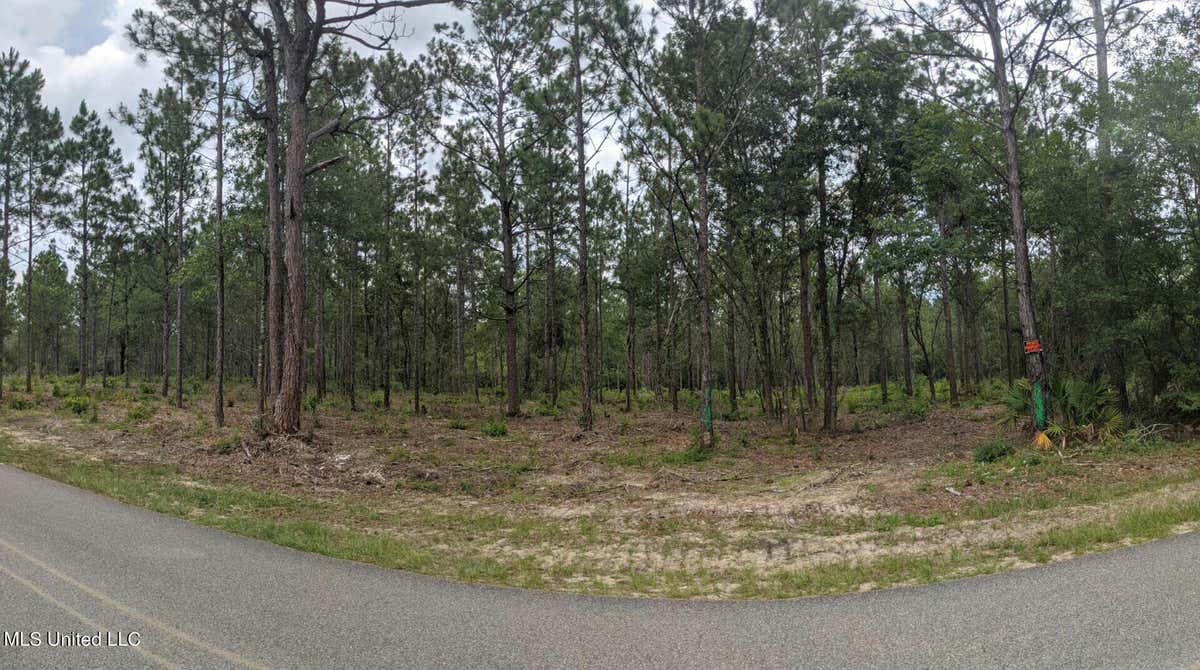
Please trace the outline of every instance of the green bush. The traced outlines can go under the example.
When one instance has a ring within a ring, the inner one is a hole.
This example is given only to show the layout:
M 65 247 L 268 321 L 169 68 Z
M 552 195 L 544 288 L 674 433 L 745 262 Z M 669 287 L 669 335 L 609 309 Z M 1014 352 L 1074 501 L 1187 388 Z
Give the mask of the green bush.
M 127 410 L 126 417 L 126 423 L 131 424 L 140 423 L 150 418 L 154 415 L 156 409 L 149 403 L 144 401 L 138 403 Z
M 1101 442 L 1121 436 L 1126 428 L 1126 418 L 1119 408 L 1117 394 L 1107 383 L 1060 377 L 1051 380 L 1046 386 L 1044 395 L 1047 415 L 1046 435 L 1053 439 L 1063 439 L 1069 442 Z M 1013 383 L 1004 399 L 1013 420 L 1021 420 L 1032 415 L 1033 401 L 1032 386 L 1028 380 L 1022 379 Z
M 1200 421 L 1200 392 L 1188 391 L 1174 391 L 1163 395 L 1157 404 L 1156 411 L 1152 413 L 1166 421 L 1195 423 Z
M 32 402 L 21 396 L 11 396 L 8 401 L 8 407 L 13 410 L 25 410 L 32 407 Z
M 230 433 L 220 438 L 215 444 L 216 451 L 221 454 L 228 454 L 233 452 L 237 446 L 241 445 L 241 439 L 240 432 L 235 429 Z
M 974 451 L 974 461 L 982 463 L 992 463 L 1001 460 L 1014 453 L 1016 449 L 1014 444 L 1011 441 L 1003 439 L 998 439 L 979 444 Z
M 557 417 L 561 416 L 561 408 L 543 400 L 544 401 L 539 402 L 536 410 L 538 415 L 546 417 Z
M 661 462 L 666 465 L 683 465 L 700 463 L 705 462 L 711 459 L 715 450 L 706 446 L 703 436 L 693 440 L 693 444 L 688 449 L 678 452 L 671 452 L 663 454 L 660 458 Z
M 320 398 L 314 394 L 309 394 L 305 399 L 303 404 L 306 411 L 315 412 L 321 403 Z
M 88 412 L 91 406 L 91 402 L 89 398 L 85 396 L 72 396 L 64 399 L 63 406 L 67 409 L 78 415 L 82 415 Z
M 260 440 L 265 439 L 270 434 L 271 430 L 267 417 L 263 415 L 258 415 L 254 421 L 254 431 Z
M 464 430 L 467 428 L 467 424 L 464 420 L 456 418 L 451 420 L 448 425 L 449 428 L 453 430 Z
M 482 432 L 485 436 L 492 437 L 502 437 L 507 435 L 508 431 L 506 424 L 501 421 L 492 420 L 484 424 L 482 428 Z
M 711 459 L 711 454 L 710 450 L 697 450 L 693 448 L 688 449 L 680 452 L 673 452 L 665 454 L 661 457 L 661 463 L 668 465 L 681 465 L 698 463 L 707 461 Z
M 633 426 L 632 418 L 627 414 L 623 414 L 620 418 L 618 424 L 618 433 L 622 435 L 627 434 Z

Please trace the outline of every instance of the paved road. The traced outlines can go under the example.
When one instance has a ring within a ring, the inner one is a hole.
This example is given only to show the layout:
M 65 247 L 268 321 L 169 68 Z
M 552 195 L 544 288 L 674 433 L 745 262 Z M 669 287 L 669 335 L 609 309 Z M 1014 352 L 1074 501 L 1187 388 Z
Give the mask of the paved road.
M 647 667 L 958 668 L 1040 667 L 1059 668 L 1200 668 L 1200 533 L 1054 566 L 928 587 L 783 602 L 706 603 L 594 598 L 471 586 L 307 554 L 189 524 L 0 466 L 0 668 L 128 667 L 301 668 Z M 139 647 L 50 647 L 51 631 L 113 634 L 140 633 Z M 1 632 L 43 633 L 41 647 L 7 647 Z

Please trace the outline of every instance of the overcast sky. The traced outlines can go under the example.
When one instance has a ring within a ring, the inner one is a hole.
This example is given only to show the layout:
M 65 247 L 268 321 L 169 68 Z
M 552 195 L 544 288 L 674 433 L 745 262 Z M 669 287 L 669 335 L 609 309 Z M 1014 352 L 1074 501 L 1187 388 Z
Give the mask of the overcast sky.
M 155 0 L 0 0 L 0 51 L 14 48 L 36 68 L 41 70 L 46 80 L 43 96 L 46 105 L 60 110 L 66 126 L 84 101 L 100 114 L 113 131 L 125 160 L 136 164 L 138 140 L 132 130 L 114 121 L 108 113 L 123 103 L 134 104 L 141 89 L 153 90 L 164 83 L 162 64 L 155 59 L 139 63 L 138 52 L 125 38 L 125 28 L 136 9 L 154 9 Z M 393 48 L 411 58 L 422 52 L 432 36 L 434 23 L 462 20 L 462 13 L 448 6 L 433 6 L 413 10 L 400 16 L 404 35 L 393 43 Z M 57 236 L 60 250 L 66 250 L 66 241 Z M 36 247 L 43 247 L 48 241 L 44 240 Z M 24 267 L 16 267 L 19 276 Z
M 104 115 L 122 103 L 133 104 L 142 88 L 152 90 L 163 83 L 161 63 L 139 64 L 137 52 L 124 37 L 124 30 L 136 8 L 154 8 L 155 0 L 0 0 L 0 49 L 15 48 L 46 76 L 44 99 L 48 106 L 59 108 L 66 124 L 77 110 L 81 100 Z M 403 16 L 405 36 L 393 45 L 409 58 L 422 51 L 432 35 L 434 23 L 459 19 L 459 12 L 445 5 L 412 10 Z M 133 133 L 109 120 L 127 161 L 136 158 L 137 141 Z

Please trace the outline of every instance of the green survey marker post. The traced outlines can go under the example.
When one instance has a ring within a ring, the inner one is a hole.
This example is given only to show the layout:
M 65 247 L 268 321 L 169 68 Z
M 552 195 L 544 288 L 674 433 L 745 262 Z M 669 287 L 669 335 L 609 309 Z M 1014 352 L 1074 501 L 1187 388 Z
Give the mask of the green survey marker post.
M 1044 389 L 1044 380 L 1040 377 L 1032 381 L 1032 396 L 1034 428 L 1039 431 L 1043 430 L 1046 424 L 1046 409 Z M 1024 351 L 1026 355 L 1037 355 L 1042 353 L 1043 349 L 1040 340 L 1034 339 L 1025 342 Z
M 1033 392 L 1034 428 L 1040 431 L 1045 427 L 1046 421 L 1046 409 L 1043 388 L 1043 381 L 1039 379 L 1033 384 Z

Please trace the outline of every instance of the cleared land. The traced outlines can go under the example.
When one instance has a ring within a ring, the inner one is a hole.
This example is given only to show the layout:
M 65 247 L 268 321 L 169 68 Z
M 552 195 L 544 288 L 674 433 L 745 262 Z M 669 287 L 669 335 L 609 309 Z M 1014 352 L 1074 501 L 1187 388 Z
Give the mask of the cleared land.
M 784 597 L 914 584 L 1026 566 L 1190 530 L 1200 519 L 1200 445 L 1179 431 L 1065 452 L 1036 452 L 986 392 L 973 405 L 955 408 L 902 399 L 882 406 L 874 389 L 848 389 L 842 434 L 801 433 L 792 440 L 780 424 L 758 417 L 719 422 L 720 444 L 712 454 L 696 449 L 692 414 L 666 412 L 648 395 L 630 415 L 605 403 L 595 433 L 579 435 L 571 412 L 527 404 L 528 417 L 500 421 L 497 408 L 456 397 L 432 396 L 423 415 L 368 406 L 357 413 L 332 400 L 308 415 L 304 439 L 261 438 L 255 431 L 255 400 L 248 389 L 231 393 L 230 428 L 211 428 L 208 398 L 200 392 L 180 411 L 146 388 L 95 390 L 92 398 L 56 397 L 51 384 L 32 396 L 11 392 L 0 417 L 0 461 L 153 509 L 297 548 L 463 580 L 590 593 L 698 598 Z M 1013 449 L 990 463 L 976 458 Z

